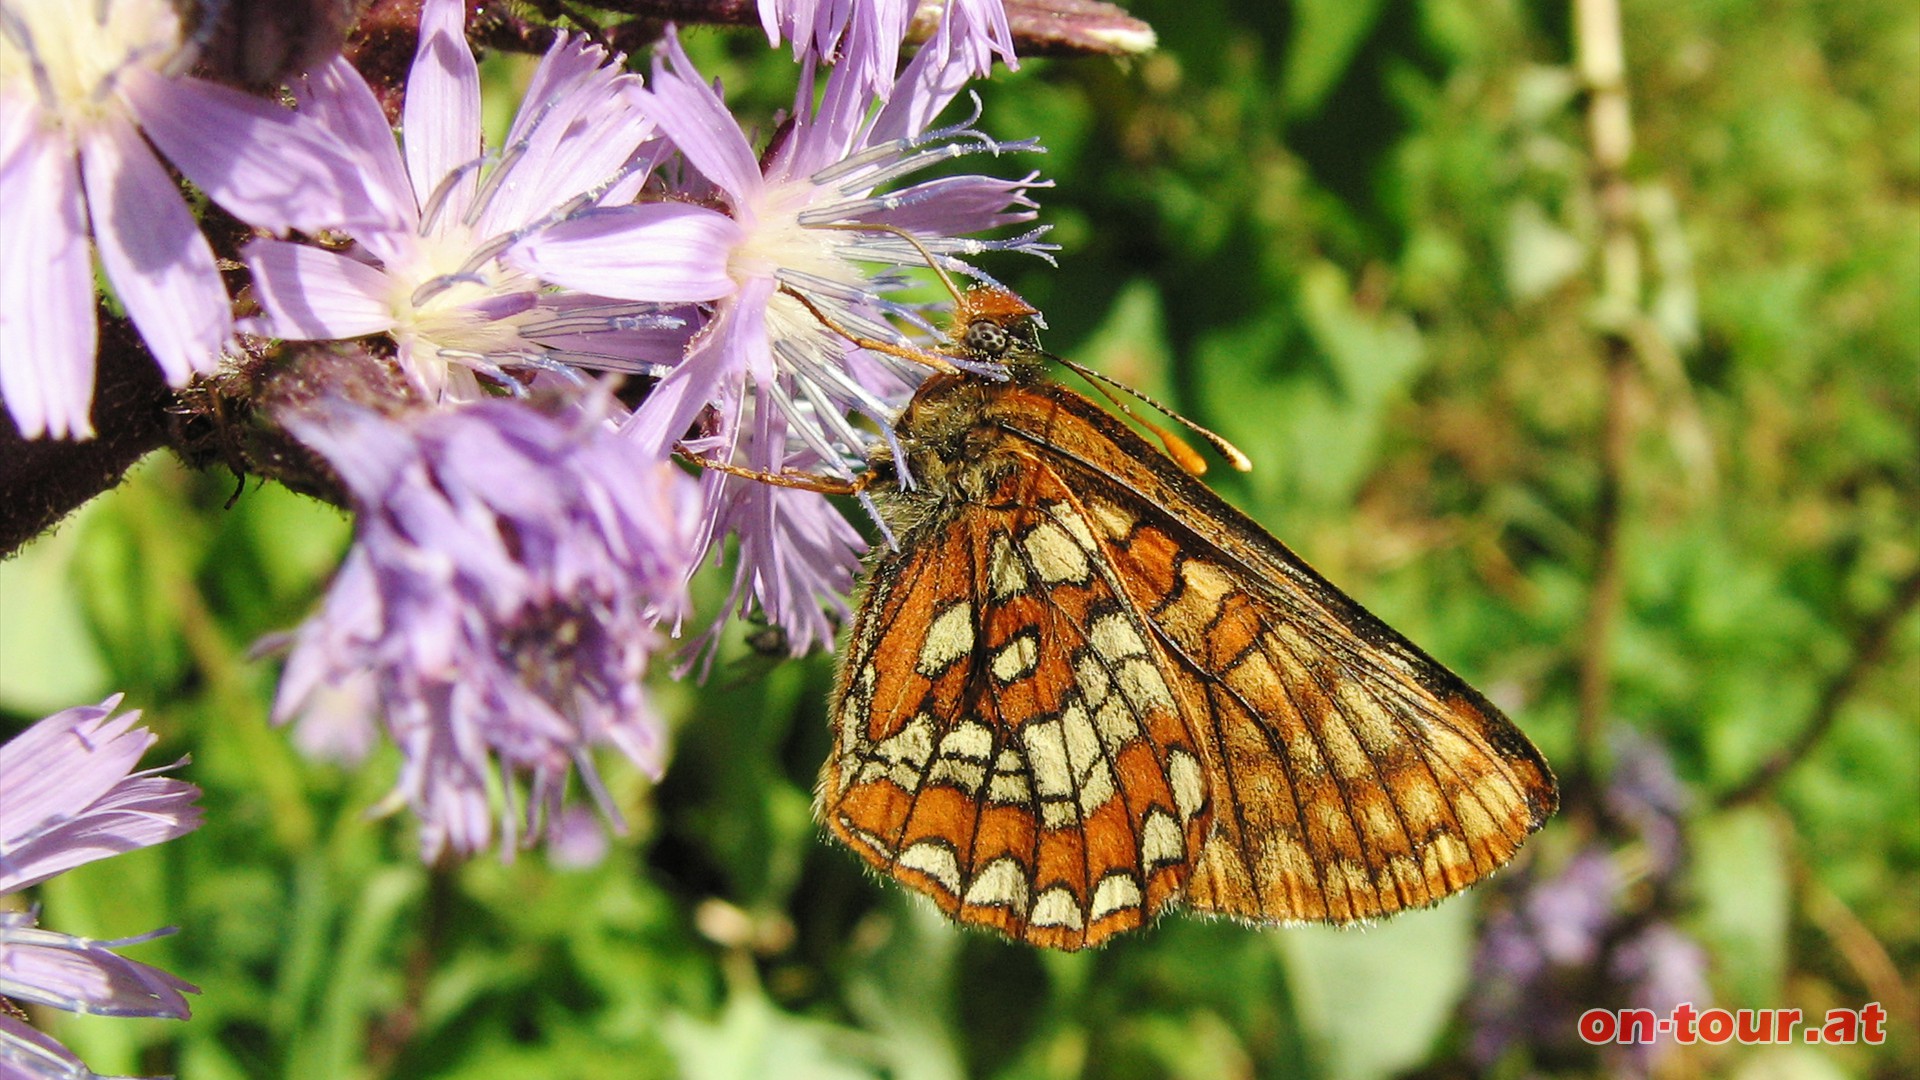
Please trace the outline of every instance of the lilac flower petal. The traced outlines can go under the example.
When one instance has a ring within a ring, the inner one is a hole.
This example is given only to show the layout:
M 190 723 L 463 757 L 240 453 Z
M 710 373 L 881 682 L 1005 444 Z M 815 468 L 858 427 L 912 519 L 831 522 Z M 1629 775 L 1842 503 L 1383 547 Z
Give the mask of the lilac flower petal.
M 974 175 L 944 177 L 930 180 L 890 194 L 882 207 L 856 216 L 858 220 L 878 220 L 916 234 L 944 236 L 1023 223 L 1035 218 L 1035 204 L 1026 194 L 1032 188 L 1050 186 L 1032 173 L 1018 181 Z
M 1003 0 L 947 0 L 937 32 L 924 48 L 937 51 L 950 62 L 964 66 L 975 78 L 990 75 L 994 56 L 999 55 L 1010 70 L 1017 70 L 1019 65 L 1014 53 L 1012 35 Z
M 272 723 L 281 724 L 297 719 L 304 725 L 306 711 L 315 711 L 317 724 L 325 725 L 340 695 L 366 706 L 365 715 L 371 720 L 378 705 L 378 687 L 372 684 L 371 672 L 339 670 L 332 658 L 363 648 L 379 638 L 383 608 L 377 583 L 363 548 L 349 551 L 328 589 L 325 620 L 312 620 L 301 629 L 300 636 L 282 635 L 300 647 L 293 647 L 279 683 L 271 716 Z M 316 735 L 315 742 L 330 741 Z
M 584 189 L 613 179 L 654 132 L 652 124 L 637 107 L 638 79 L 607 63 L 605 51 L 580 39 L 561 36 L 541 60 L 507 138 L 510 155 L 502 170 L 506 175 L 490 182 L 496 187 L 475 228 L 482 234 L 500 234 L 523 228 L 580 194 Z
M 7 1014 L 0 1012 L 0 1068 L 6 1080 L 99 1080 L 83 1061 L 56 1040 Z
M 728 256 L 739 241 L 741 227 L 727 216 L 705 208 L 677 203 L 653 203 L 591 211 L 540 230 L 510 249 L 508 261 L 550 283 L 606 297 L 667 303 L 707 302 L 733 294 L 737 286 L 728 271 Z
M 715 90 L 703 81 L 674 34 L 670 34 L 663 44 L 650 88 L 637 94 L 643 109 L 696 169 L 726 192 L 737 205 L 751 202 L 763 187 L 760 167 L 739 126 Z
M 704 334 L 693 343 L 684 360 L 657 385 L 622 427 L 623 433 L 647 453 L 661 459 L 667 456 L 701 411 L 722 394 L 721 388 L 750 362 L 746 354 L 749 349 L 765 350 L 767 345 L 763 328 L 766 296 L 771 292 L 772 282 L 759 279 L 747 281 L 741 302 L 724 307 Z
M 868 135 L 868 143 L 879 143 L 907 137 L 926 130 L 973 76 L 963 59 L 940 55 L 936 50 L 921 49 L 901 75 L 899 87 L 877 117 Z
M 548 862 L 556 868 L 567 870 L 586 870 L 598 865 L 605 859 L 610 849 L 606 828 L 593 814 L 582 807 L 570 807 L 563 811 L 552 827 L 548 848 Z
M 96 244 L 107 275 L 165 375 L 174 386 L 182 385 L 194 373 L 212 371 L 232 330 L 230 304 L 210 247 L 167 173 L 130 123 L 115 117 L 88 131 L 81 144 L 81 160 Z
M 59 131 L 40 129 L 33 111 L 10 98 L 0 98 L 0 205 L 7 207 L 8 223 L 0 232 L 0 391 L 16 426 L 25 437 L 88 438 L 93 434 L 89 418 L 93 386 L 96 337 L 92 274 L 81 185 L 72 147 Z
M 143 70 L 130 70 L 124 74 L 128 102 L 146 135 L 185 175 L 225 209 L 247 223 L 277 232 L 293 229 L 309 232 L 352 226 L 405 226 L 396 201 L 362 178 L 367 165 L 316 124 L 268 100 L 195 79 L 167 79 Z
M 100 706 L 69 709 L 52 715 L 0 747 L 0 790 L 6 791 L 5 815 L 0 820 L 0 894 L 18 890 L 86 862 L 172 839 L 198 827 L 201 813 L 192 803 L 199 793 L 193 785 L 145 773 L 128 775 L 156 737 L 138 724 L 138 712 L 112 717 L 118 696 Z
M 420 12 L 418 49 L 409 79 L 403 113 L 404 147 L 408 170 L 425 219 L 431 200 L 441 196 L 447 200 L 439 212 L 451 220 L 463 219 L 476 191 L 477 176 L 470 171 L 455 180 L 443 197 L 438 192 L 451 173 L 475 160 L 482 153 L 479 77 L 476 63 L 465 37 L 465 8 L 461 0 L 426 0 Z
M 339 253 L 304 245 L 272 240 L 255 240 L 242 253 L 254 277 L 256 293 L 271 319 L 274 335 L 293 340 L 347 339 L 391 330 L 396 325 L 393 310 L 385 294 L 392 286 L 390 279 L 375 268 Z
M 158 740 L 148 729 L 138 726 L 138 711 L 112 717 L 122 698 L 117 695 L 98 706 L 79 706 L 50 715 L 0 746 L 0 789 L 6 792 L 6 813 L 0 820 L 0 853 L 10 854 L 24 838 L 35 835 L 105 795 L 130 774 L 142 755 Z M 0 877 L 0 891 L 12 891 L 22 884 Z
M 191 805 L 200 791 L 191 783 L 155 776 L 140 776 L 128 780 L 113 792 L 87 808 L 85 815 L 62 823 L 9 851 L 5 862 L 20 870 L 20 886 L 35 883 L 84 863 L 167 841 L 199 827 L 202 811 Z M 0 891 L 12 887 L 13 874 L 0 875 Z
M 846 600 L 867 544 L 825 496 L 815 492 L 777 487 L 712 473 L 704 478 L 720 526 L 738 536 L 740 547 L 735 595 L 750 591 L 758 608 L 771 624 L 785 629 L 791 655 L 803 655 L 819 644 L 830 648 L 840 622 L 849 612 Z
M 197 987 L 153 966 L 120 956 L 112 949 L 132 942 L 99 941 L 36 928 L 31 914 L 13 912 L 0 914 L 0 996 L 85 1014 L 186 1019 L 192 1012 L 183 994 L 200 992 Z
M 562 293 L 541 298 L 539 317 L 524 324 L 527 337 L 566 356 L 573 363 L 599 370 L 635 372 L 659 375 L 679 361 L 704 319 L 697 308 L 690 305 L 662 311 L 635 311 L 633 303 L 612 304 L 598 297 Z
M 343 143 L 343 151 L 356 158 L 372 179 L 365 187 L 370 196 L 392 202 L 390 222 L 395 228 L 410 232 L 418 226 L 418 205 L 389 120 L 363 77 L 343 56 L 337 55 L 302 79 L 295 92 L 299 112 Z M 352 219 L 344 217 L 337 225 Z

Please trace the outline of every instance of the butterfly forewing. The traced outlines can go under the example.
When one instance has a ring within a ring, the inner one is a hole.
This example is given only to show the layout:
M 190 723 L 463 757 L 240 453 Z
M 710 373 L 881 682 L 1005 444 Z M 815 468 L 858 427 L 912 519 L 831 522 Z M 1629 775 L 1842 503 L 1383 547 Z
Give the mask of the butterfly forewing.
M 1007 474 L 993 496 L 904 539 L 900 551 L 877 566 L 842 676 L 835 752 L 823 775 L 820 812 L 832 829 L 873 864 L 930 894 L 947 913 L 1036 944 L 1076 949 L 1142 924 L 1182 889 L 1211 824 L 1202 754 L 1186 726 L 1149 628 L 1117 590 L 1090 527 L 1053 473 L 1036 463 Z
M 1352 921 L 1432 903 L 1502 865 L 1554 807 L 1554 783 L 1537 753 L 1512 724 L 1462 681 L 1326 582 L 1277 541 L 1188 475 L 1166 467 L 1147 443 L 1087 400 L 1056 387 L 1002 394 L 994 421 L 1014 438 L 1053 448 L 1050 465 L 1079 496 L 1107 561 L 1167 650 L 1170 681 L 1194 704 L 1185 712 L 1207 754 L 1210 788 L 1221 808 L 1185 898 L 1195 907 L 1265 920 Z

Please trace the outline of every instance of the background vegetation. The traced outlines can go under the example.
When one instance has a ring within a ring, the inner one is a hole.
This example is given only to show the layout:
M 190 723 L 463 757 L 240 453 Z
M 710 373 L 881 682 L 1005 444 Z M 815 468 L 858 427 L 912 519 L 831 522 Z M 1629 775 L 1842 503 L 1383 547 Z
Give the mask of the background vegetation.
M 1687 1046 L 1651 1062 L 1661 1076 L 1909 1076 L 1920 1070 L 1913 973 L 1920 970 L 1920 619 L 1911 618 L 1920 571 L 1920 9 L 1904 0 L 1626 3 L 1624 44 L 1635 147 L 1621 170 L 1596 166 L 1568 6 L 1483 0 L 1134 0 L 1164 46 L 1135 63 L 1035 60 L 984 88 L 987 128 L 1007 137 L 1042 136 L 1061 266 L 991 266 L 1048 313 L 1048 345 L 1159 395 L 1242 445 L 1259 469 L 1217 486 L 1364 602 L 1497 698 L 1569 781 L 1569 807 L 1491 887 L 1363 932 L 1260 931 L 1177 916 L 1092 954 L 1044 955 L 954 928 L 823 841 L 808 812 L 814 774 L 826 751 L 830 657 L 770 665 L 736 642 L 707 684 L 659 682 L 678 745 L 663 783 L 612 774 L 634 832 L 584 867 L 539 854 L 423 869 L 408 820 L 364 817 L 392 779 L 391 758 L 352 773 L 306 762 L 265 719 L 276 671 L 247 648 L 309 610 L 350 533 L 336 513 L 268 486 L 223 509 L 234 481 L 156 460 L 0 571 L 0 698 L 10 731 L 51 710 L 125 690 L 204 790 L 209 823 L 191 837 L 65 876 L 40 891 L 48 925 L 107 938 L 174 923 L 184 932 L 134 951 L 202 986 L 191 1023 L 59 1018 L 57 1030 L 99 1070 L 227 1077 L 1148 1078 L 1589 1075 L 1647 1065 L 1581 1047 L 1566 1027 L 1477 1059 L 1475 943 L 1484 924 L 1583 850 L 1602 849 L 1625 876 L 1620 918 L 1666 921 L 1702 947 L 1711 1000 L 1727 1006 L 1885 1006 L 1894 1017 L 1883 1048 Z M 1646 842 L 1603 811 L 1620 729 L 1639 733 L 1670 760 L 1686 794 L 1679 866 L 1647 871 Z M 751 32 L 699 31 L 693 45 L 751 116 L 790 94 L 792 65 Z M 1603 996 L 1617 980 L 1598 969 L 1561 974 Z

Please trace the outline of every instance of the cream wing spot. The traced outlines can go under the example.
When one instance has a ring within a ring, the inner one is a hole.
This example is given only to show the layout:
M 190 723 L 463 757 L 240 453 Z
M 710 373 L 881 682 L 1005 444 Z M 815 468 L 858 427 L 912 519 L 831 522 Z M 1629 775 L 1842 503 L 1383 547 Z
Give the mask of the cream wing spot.
M 1182 564 L 1181 573 L 1185 587 L 1208 607 L 1214 607 L 1236 590 L 1229 575 L 1216 564 L 1196 559 L 1188 559 Z
M 1141 861 L 1143 866 L 1150 870 L 1165 865 L 1183 863 L 1186 857 L 1185 842 L 1180 827 L 1169 813 L 1157 807 L 1149 811 L 1141 832 Z
M 871 712 L 872 697 L 877 680 L 877 670 L 871 660 L 861 666 L 855 677 L 850 680 L 847 694 L 841 703 L 839 717 L 839 750 L 844 755 L 853 754 L 868 747 L 864 723 Z
M 1029 587 L 1029 579 L 1025 567 L 1014 551 L 1010 538 L 1004 533 L 995 533 L 990 542 L 988 561 L 988 579 L 989 593 L 993 600 L 1002 602 L 1025 593 Z
M 1110 753 L 1117 754 L 1122 748 L 1141 734 L 1141 728 L 1134 713 L 1120 697 L 1109 698 L 1096 712 L 1095 721 L 1102 742 Z
M 1105 499 L 1088 499 L 1086 506 L 1104 535 L 1118 539 L 1128 537 L 1137 522 L 1137 517 L 1117 504 Z
M 1127 909 L 1138 908 L 1142 901 L 1142 894 L 1138 884 L 1130 873 L 1114 871 L 1101 880 L 1095 890 L 1090 907 L 1090 920 L 1096 922 L 1103 918 Z
M 947 783 L 959 788 L 971 797 L 975 796 L 986 779 L 986 763 L 992 753 L 993 735 L 986 725 L 970 719 L 957 725 L 941 738 L 928 781 Z
M 1042 824 L 1049 829 L 1065 829 L 1076 825 L 1079 821 L 1078 812 L 1073 801 L 1063 799 L 1059 800 L 1041 800 L 1040 807 Z
M 1104 761 L 1098 761 L 1081 782 L 1078 801 L 1083 815 L 1090 816 L 1114 796 L 1115 791 L 1114 774 Z
M 995 804 L 1025 804 L 1031 802 L 1032 794 L 1026 773 L 1025 759 L 1019 750 L 1008 746 L 1000 752 L 994 764 L 994 772 L 988 787 L 988 799 Z
M 992 731 L 984 724 L 972 719 L 956 725 L 940 741 L 939 752 L 944 756 L 954 756 L 984 762 L 992 755 L 993 743 Z
M 950 605 L 930 622 L 918 656 L 917 670 L 924 676 L 935 678 L 955 662 L 973 652 L 975 637 L 972 604 L 963 601 Z
M 943 756 L 935 760 L 928 774 L 928 782 L 947 784 L 960 790 L 970 797 L 975 796 L 986 779 L 986 771 L 983 763 L 951 757 Z
M 990 666 L 995 678 L 1002 683 L 1011 683 L 1031 672 L 1037 663 L 1039 654 L 1038 643 L 1035 635 L 1024 633 L 1013 638 L 996 653 Z
M 874 744 L 858 776 L 859 783 L 882 777 L 888 778 L 905 790 L 911 792 L 917 790 L 921 777 L 933 755 L 933 721 L 924 714 L 918 714 L 893 735 Z
M 1092 570 L 1085 551 L 1077 541 L 1057 524 L 1051 521 L 1043 521 L 1030 529 L 1022 539 L 1022 544 L 1042 581 L 1049 584 L 1086 582 L 1091 578 Z
M 1168 751 L 1166 762 L 1166 772 L 1174 797 L 1177 809 L 1184 820 L 1191 821 L 1205 800 L 1205 782 L 1199 761 L 1194 755 L 1182 749 L 1175 748 Z
M 1078 701 L 1073 701 L 1062 711 L 1060 719 L 1068 762 L 1072 775 L 1078 777 L 1086 775 L 1094 765 L 1102 762 L 1100 741 L 1094 726 L 1085 709 Z
M 1042 799 L 1059 799 L 1069 796 L 1073 789 L 1067 746 L 1060 722 L 1056 720 L 1030 721 L 1021 728 L 1020 733 L 1035 785 Z
M 1119 665 L 1118 672 L 1120 685 L 1129 701 L 1137 708 L 1174 709 L 1175 703 L 1172 694 L 1159 669 L 1148 658 L 1130 658 Z
M 919 871 L 936 881 L 950 894 L 957 897 L 960 893 L 961 877 L 957 860 L 952 850 L 944 844 L 932 841 L 920 841 L 910 846 L 899 856 L 898 865 L 905 868 Z
M 1075 663 L 1075 683 L 1090 708 L 1098 709 L 1109 697 L 1112 687 L 1112 677 L 1099 658 L 1084 652 Z
M 1096 652 L 1110 662 L 1117 662 L 1131 656 L 1145 655 L 1147 651 L 1146 644 L 1130 618 L 1119 612 L 1110 612 L 1095 619 L 1090 628 L 1089 637 Z
M 1030 921 L 1035 926 L 1065 928 L 1079 931 L 1084 925 L 1084 916 L 1074 895 L 1068 888 L 1056 886 L 1042 892 L 1034 905 Z
M 991 861 L 976 875 L 966 891 L 965 902 L 971 904 L 1003 907 L 1024 916 L 1028 906 L 1028 884 L 1023 867 L 1011 856 L 1002 856 Z
M 1055 503 L 1046 506 L 1042 509 L 1067 530 L 1083 550 L 1098 550 L 1095 537 L 1087 522 L 1081 514 L 1062 504 Z

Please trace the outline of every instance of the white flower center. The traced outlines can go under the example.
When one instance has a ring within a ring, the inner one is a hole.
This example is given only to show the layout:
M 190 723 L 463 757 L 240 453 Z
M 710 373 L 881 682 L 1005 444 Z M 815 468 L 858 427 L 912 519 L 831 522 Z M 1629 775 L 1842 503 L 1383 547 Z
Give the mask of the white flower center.
M 537 291 L 538 282 L 491 259 L 472 271 L 464 271 L 479 243 L 466 227 L 455 224 L 415 238 L 410 257 L 401 265 L 387 267 L 393 287 L 388 297 L 395 320 L 394 338 L 408 347 L 417 364 L 431 358 L 457 365 L 474 358 L 488 358 L 497 362 L 535 349 L 519 333 L 523 318 L 479 309 L 486 301 Z M 445 373 L 436 371 L 416 371 L 415 375 L 428 386 L 438 385 Z
M 115 93 L 118 72 L 133 64 L 158 69 L 172 56 L 180 41 L 180 25 L 169 0 L 8 0 L 0 5 L 0 93 L 37 98 L 44 121 L 72 128 L 83 127 L 121 109 Z
M 798 215 L 806 209 L 817 190 L 811 184 L 769 184 L 760 200 L 741 217 L 752 222 L 742 242 L 730 254 L 728 271 L 736 280 L 771 277 L 779 270 L 793 271 L 829 280 L 858 284 L 863 276 L 840 252 L 855 233 L 802 226 Z

